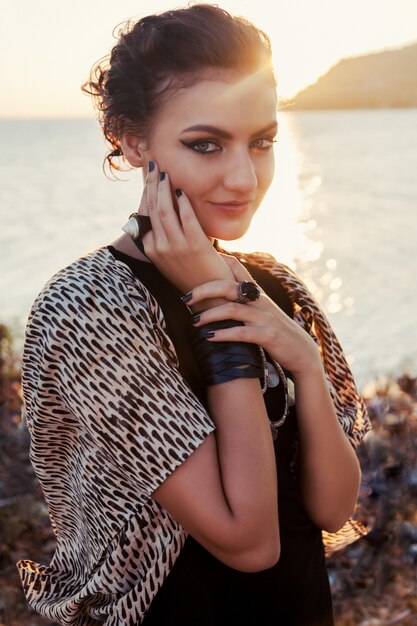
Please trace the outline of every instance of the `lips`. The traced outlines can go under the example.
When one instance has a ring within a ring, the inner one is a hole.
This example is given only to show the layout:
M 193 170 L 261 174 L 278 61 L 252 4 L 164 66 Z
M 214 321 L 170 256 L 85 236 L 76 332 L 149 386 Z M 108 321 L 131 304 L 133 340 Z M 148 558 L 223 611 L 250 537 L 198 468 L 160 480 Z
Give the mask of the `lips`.
M 211 201 L 209 202 L 213 204 L 226 205 L 237 206 L 246 205 L 254 201 L 254 198 L 241 198 L 243 199 L 233 200 L 229 200 Z
M 225 211 L 233 212 L 233 213 L 246 211 L 249 207 L 249 206 L 253 201 L 253 199 L 242 199 L 244 200 L 222 201 L 219 202 L 215 201 L 210 201 L 209 204 L 213 207 Z

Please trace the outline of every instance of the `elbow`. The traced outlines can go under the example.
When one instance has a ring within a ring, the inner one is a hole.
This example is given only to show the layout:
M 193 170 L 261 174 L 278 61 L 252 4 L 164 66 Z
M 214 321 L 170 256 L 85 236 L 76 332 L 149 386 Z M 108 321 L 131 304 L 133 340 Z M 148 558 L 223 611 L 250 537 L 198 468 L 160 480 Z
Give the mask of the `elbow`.
M 243 550 L 238 553 L 223 555 L 222 562 L 232 568 L 245 573 L 255 573 L 269 569 L 276 565 L 279 560 L 281 549 L 279 535 L 270 541 L 261 543 L 250 549 Z
M 336 512 L 332 515 L 328 515 L 325 519 L 320 520 L 320 523 L 317 524 L 323 531 L 334 534 L 341 530 L 346 523 L 354 513 L 354 507 L 352 510 L 346 511 L 341 512 L 341 511 Z
M 321 525 L 321 529 L 326 532 L 329 533 L 333 534 L 338 532 L 338 531 L 342 529 L 348 518 L 347 518 L 342 521 L 332 521 Z
M 331 514 L 329 511 L 325 519 L 323 519 L 320 527 L 325 531 L 329 533 L 335 533 L 341 530 L 348 520 L 351 518 L 355 511 L 357 502 L 357 492 L 351 498 L 350 503 L 344 502 L 342 507 L 340 503 L 336 510 L 333 510 Z
M 267 550 L 259 550 L 248 562 L 244 564 L 245 569 L 240 570 L 253 573 L 263 571 L 269 569 L 273 567 L 278 563 L 280 557 L 281 547 L 279 541 L 278 544 L 271 547 Z
M 356 507 L 356 499 L 351 498 L 350 502 L 346 502 L 346 497 L 342 501 L 338 501 L 331 503 L 326 503 L 328 506 L 314 507 L 306 508 L 311 521 L 312 521 L 315 526 L 324 531 L 333 534 L 341 530 L 346 523 L 353 515 Z
M 360 484 L 360 470 L 348 490 L 341 494 L 334 494 L 333 498 L 326 501 L 321 501 L 318 506 L 316 501 L 307 508 L 311 521 L 319 528 L 326 532 L 333 534 L 341 530 L 354 513 L 356 508 L 359 488 Z

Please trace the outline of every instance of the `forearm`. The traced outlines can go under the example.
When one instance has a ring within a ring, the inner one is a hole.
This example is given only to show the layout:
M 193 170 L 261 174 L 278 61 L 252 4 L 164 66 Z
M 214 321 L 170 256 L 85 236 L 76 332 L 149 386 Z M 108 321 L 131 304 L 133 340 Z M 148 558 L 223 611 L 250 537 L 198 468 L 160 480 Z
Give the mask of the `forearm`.
M 296 401 L 300 443 L 300 479 L 304 503 L 313 521 L 322 529 L 333 532 L 340 528 L 353 512 L 357 499 L 360 481 L 360 466 L 354 451 L 339 423 L 325 377 L 320 358 L 308 370 L 295 375 Z
M 236 544 L 240 546 L 246 542 L 248 549 L 267 538 L 266 547 L 275 553 L 279 550 L 278 513 L 277 496 L 277 475 L 274 449 L 266 410 L 258 379 L 239 379 L 208 387 L 208 402 L 211 415 L 216 425 L 216 437 L 220 475 L 226 501 L 230 511 L 231 528 L 235 534 Z

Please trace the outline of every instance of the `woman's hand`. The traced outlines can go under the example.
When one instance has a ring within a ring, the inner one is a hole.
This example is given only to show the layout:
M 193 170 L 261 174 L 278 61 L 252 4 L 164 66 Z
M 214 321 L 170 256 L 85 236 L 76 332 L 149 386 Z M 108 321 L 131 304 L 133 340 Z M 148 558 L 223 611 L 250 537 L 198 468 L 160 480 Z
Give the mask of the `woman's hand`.
M 258 300 L 244 304 L 237 303 L 237 287 L 239 282 L 247 280 L 253 281 L 252 277 L 243 265 L 233 256 L 221 255 L 227 263 L 233 273 L 233 279 L 217 280 L 202 284 L 192 290 L 192 297 L 188 303 L 191 307 L 208 298 L 222 298 L 228 302 L 200 313 L 200 319 L 193 325 L 200 326 L 219 320 L 230 319 L 244 322 L 245 325 L 216 331 L 214 337 L 207 339 L 211 341 L 243 341 L 257 344 L 263 347 L 273 359 L 277 361 L 284 367 L 295 374 L 316 368 L 321 368 L 321 358 L 317 347 L 313 339 L 297 324 L 290 318 L 262 291 Z
M 180 190 L 175 191 L 176 201 L 170 183 L 168 174 L 159 172 L 156 163 L 154 168 L 148 175 L 139 211 L 140 214 L 149 215 L 152 225 L 152 230 L 143 237 L 144 248 L 147 256 L 169 280 L 185 293 L 189 291 L 199 284 L 218 279 L 233 278 L 233 274 L 202 229 L 196 217 L 192 207 L 185 193 Z M 174 201 L 177 205 L 176 211 Z

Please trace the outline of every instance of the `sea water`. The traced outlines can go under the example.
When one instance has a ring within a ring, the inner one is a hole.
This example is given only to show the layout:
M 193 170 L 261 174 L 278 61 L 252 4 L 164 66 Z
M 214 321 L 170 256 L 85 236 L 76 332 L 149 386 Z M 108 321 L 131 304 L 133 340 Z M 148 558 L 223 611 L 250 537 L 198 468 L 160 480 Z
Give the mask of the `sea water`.
M 360 385 L 377 375 L 392 373 L 417 362 L 417 291 L 413 282 L 417 271 L 417 109 L 303 112 L 281 112 L 279 116 L 275 179 L 246 236 L 240 241 L 226 244 L 230 250 L 264 250 L 296 269 L 320 301 L 344 347 Z M 106 149 L 96 120 L 0 120 L 0 322 L 12 323 L 19 332 L 23 327 L 32 302 L 43 285 L 53 273 L 87 251 L 109 243 L 119 236 L 121 227 L 139 204 L 142 187 L 140 172 L 121 174 L 122 181 L 110 181 L 103 175 L 102 164 Z

